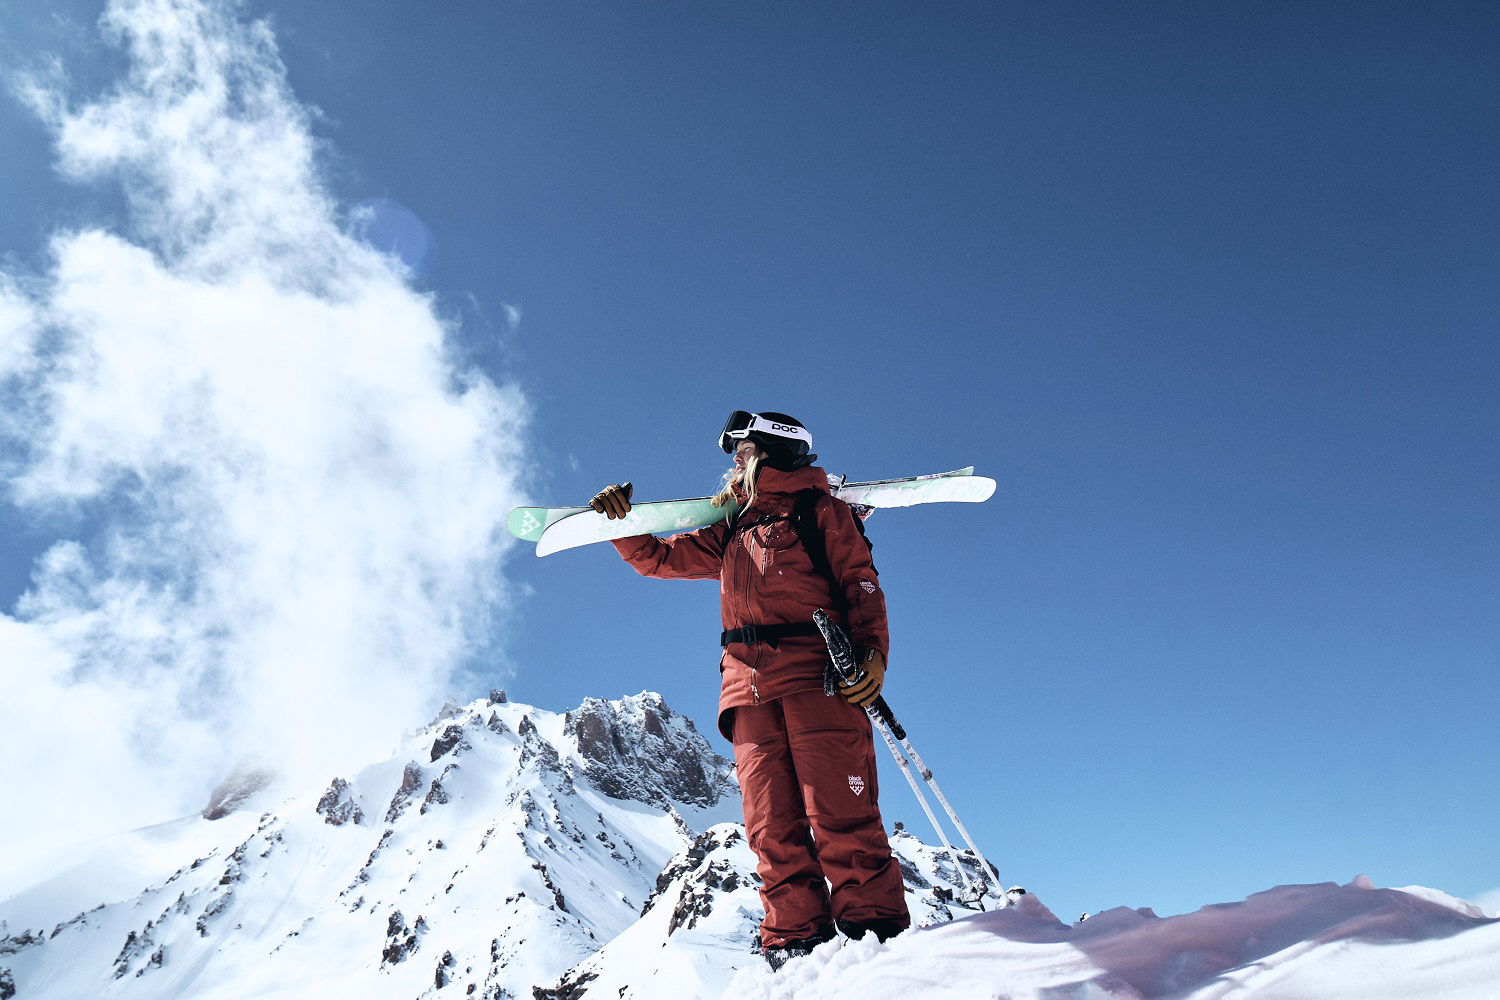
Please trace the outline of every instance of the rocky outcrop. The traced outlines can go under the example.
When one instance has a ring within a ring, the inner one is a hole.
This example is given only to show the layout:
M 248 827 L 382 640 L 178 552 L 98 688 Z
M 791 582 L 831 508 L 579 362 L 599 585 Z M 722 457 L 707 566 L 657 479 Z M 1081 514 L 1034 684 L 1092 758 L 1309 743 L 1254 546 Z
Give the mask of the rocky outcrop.
M 424 784 L 425 774 L 420 765 L 414 762 L 408 762 L 404 769 L 402 782 L 393 797 L 385 816 L 385 823 L 395 823 L 406 809 L 415 793 Z
M 135 972 L 139 976 L 145 968 L 162 966 L 164 959 L 164 950 L 156 943 L 153 933 L 155 921 L 148 921 L 143 930 L 139 932 L 133 930 L 129 932 L 123 946 L 114 963 L 114 978 L 119 979 L 125 976 L 130 970 L 133 964 L 143 955 L 150 954 L 144 965 Z
M 426 920 L 420 915 L 410 927 L 401 911 L 397 910 L 390 914 L 387 923 L 387 935 L 382 954 L 382 965 L 393 965 L 403 962 L 420 948 L 421 939 L 427 930 Z
M 440 779 L 434 779 L 431 784 L 427 795 L 419 811 L 424 815 L 428 813 L 430 809 L 437 805 L 447 804 L 451 799 L 450 794 Z
M 719 894 L 733 892 L 746 882 L 745 878 L 728 858 L 710 856 L 742 841 L 745 837 L 739 829 L 714 828 L 699 836 L 685 856 L 677 860 L 677 873 L 668 877 L 674 866 L 670 865 L 658 881 L 658 892 L 663 888 L 663 877 L 669 882 L 685 875 L 667 927 L 668 936 L 683 928 L 692 928 L 703 918 L 712 913 L 714 903 Z
M 435 762 L 442 756 L 459 747 L 462 742 L 463 728 L 456 725 L 450 725 L 444 731 L 434 742 L 430 754 L 430 761 Z
M 715 752 L 686 718 L 674 715 L 658 695 L 647 693 L 613 702 L 590 698 L 565 717 L 565 732 L 574 738 L 584 765 L 584 777 L 606 794 L 618 799 L 631 799 L 666 808 L 672 800 L 704 807 L 716 804 L 728 789 L 728 761 Z
M 533 1000 L 581 1000 L 587 992 L 587 985 L 599 977 L 593 972 L 583 972 L 576 978 L 565 981 L 553 988 L 546 988 L 538 986 L 533 986 Z
M 316 807 L 316 812 L 324 817 L 325 823 L 338 827 L 348 823 L 359 825 L 363 822 L 364 814 L 358 803 L 354 800 L 351 787 L 345 779 L 336 777 L 320 799 Z
M 43 944 L 45 939 L 41 934 L 27 930 L 15 936 L 0 935 L 0 955 L 12 955 L 34 946 Z
M 457 964 L 451 951 L 445 951 L 438 962 L 435 973 L 435 987 L 441 989 L 447 986 L 452 977 L 452 970 Z
M 240 765 L 212 791 L 209 801 L 202 812 L 204 819 L 217 820 L 234 812 L 249 798 L 270 784 L 276 776 L 271 770 L 245 765 Z

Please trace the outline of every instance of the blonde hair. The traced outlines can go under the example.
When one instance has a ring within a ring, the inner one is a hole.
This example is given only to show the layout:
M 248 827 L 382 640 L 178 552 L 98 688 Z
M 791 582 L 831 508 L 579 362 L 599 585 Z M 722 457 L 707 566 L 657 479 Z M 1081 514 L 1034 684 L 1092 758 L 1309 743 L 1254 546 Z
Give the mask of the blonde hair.
M 710 499 L 713 506 L 722 507 L 734 500 L 734 488 L 741 485 L 747 494 L 747 499 L 741 509 L 747 508 L 754 503 L 756 496 L 756 479 L 765 454 L 757 447 L 748 459 L 743 470 L 733 465 L 723 474 L 721 490 Z

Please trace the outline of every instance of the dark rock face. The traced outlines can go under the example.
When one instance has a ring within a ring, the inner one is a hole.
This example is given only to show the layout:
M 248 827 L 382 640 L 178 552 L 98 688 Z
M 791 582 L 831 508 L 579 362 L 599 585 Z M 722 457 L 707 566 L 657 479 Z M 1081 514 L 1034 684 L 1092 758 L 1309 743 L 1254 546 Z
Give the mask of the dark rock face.
M 419 915 L 414 924 L 408 926 L 402 912 L 398 910 L 391 913 L 388 919 L 387 936 L 385 946 L 382 952 L 382 964 L 396 964 L 404 961 L 419 949 L 421 940 L 427 929 L 425 919 Z
M 43 944 L 45 939 L 39 934 L 28 930 L 18 935 L 12 936 L 6 936 L 0 935 L 0 955 L 11 955 L 36 945 Z
M 452 975 L 450 971 L 457 963 L 451 951 L 445 951 L 437 965 L 435 973 L 435 987 L 441 989 L 448 985 Z
M 201 815 L 209 821 L 220 819 L 234 812 L 245 800 L 271 783 L 275 776 L 274 772 L 264 769 L 242 766 L 237 768 L 213 790 L 208 803 Z
M 440 779 L 433 779 L 429 791 L 420 809 L 420 813 L 424 815 L 432 808 L 437 805 L 447 804 L 451 799 L 450 794 L 442 783 Z
M 0 1000 L 9 1000 L 16 995 L 16 987 L 11 972 L 7 969 L 0 969 Z
M 222 914 L 233 901 L 233 893 L 225 893 L 217 898 L 207 906 L 195 923 L 195 927 L 201 937 L 207 937 L 209 928 L 216 918 Z
M 316 812 L 324 817 L 325 822 L 330 825 L 341 826 L 347 823 L 362 824 L 364 815 L 357 802 L 353 800 L 349 783 L 344 779 L 335 777 L 317 805 Z
M 557 987 L 549 989 L 537 986 L 533 986 L 533 1000 L 580 1000 L 587 992 L 587 984 L 596 979 L 598 974 L 591 972 L 584 972 L 578 978 L 560 983 Z
M 671 862 L 658 876 L 655 889 L 642 908 L 642 915 L 654 905 L 659 897 L 679 879 L 684 879 L 668 925 L 669 935 L 681 928 L 693 928 L 700 918 L 711 914 L 718 892 L 734 892 L 742 883 L 740 874 L 726 859 L 710 860 L 710 855 L 743 839 L 742 833 L 736 830 L 721 838 L 716 830 L 711 829 L 697 837 L 688 851 Z
M 561 773 L 563 769 L 561 760 L 556 748 L 542 736 L 530 716 L 526 715 L 522 717 L 517 730 L 522 739 L 519 766 L 523 768 L 534 765 L 548 772 Z
M 462 728 L 456 725 L 450 725 L 445 730 L 434 742 L 431 750 L 430 761 L 436 761 L 459 745 L 462 739 Z
M 539 862 L 533 862 L 531 867 L 538 872 L 546 888 L 552 892 L 556 907 L 563 912 L 569 912 L 564 896 L 552 880 L 546 866 Z
M 584 776 L 606 794 L 618 799 L 631 799 L 664 808 L 673 800 L 700 806 L 714 805 L 727 789 L 728 761 L 716 754 L 685 718 L 675 716 L 657 695 L 645 695 L 637 700 L 615 703 L 590 698 L 566 716 L 565 732 L 574 737 L 585 764 Z
M 727 850 L 745 842 L 743 827 L 722 823 L 697 836 L 687 850 L 673 857 L 659 875 L 654 889 L 641 908 L 642 917 L 656 908 L 669 909 L 667 936 L 692 928 L 717 910 L 732 914 L 738 910 L 749 923 L 752 919 L 743 907 L 744 899 L 727 899 L 728 895 L 759 883 L 758 877 L 743 867 L 737 851 Z M 589 993 L 588 987 L 599 975 L 607 960 L 598 953 L 573 967 L 548 988 L 534 987 L 533 996 L 542 1000 L 576 1000 Z M 748 928 L 744 937 L 747 945 L 754 935 Z
M 394 823 L 406 809 L 415 793 L 424 783 L 424 771 L 416 762 L 409 762 L 404 769 L 402 783 L 394 795 L 385 817 L 386 823 Z
M 156 945 L 153 935 L 154 922 L 149 920 L 141 932 L 130 931 L 119 954 L 114 961 L 114 971 L 113 978 L 119 979 L 125 976 L 135 960 L 151 951 Z M 160 949 L 156 949 L 153 957 L 160 955 Z M 159 965 L 161 961 L 157 960 L 154 964 Z

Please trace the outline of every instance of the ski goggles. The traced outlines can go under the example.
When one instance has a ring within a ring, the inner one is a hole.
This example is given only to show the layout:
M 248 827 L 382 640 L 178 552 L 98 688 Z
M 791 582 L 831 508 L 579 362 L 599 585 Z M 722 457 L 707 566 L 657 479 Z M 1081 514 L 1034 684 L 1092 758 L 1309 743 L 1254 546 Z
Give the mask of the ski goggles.
M 732 453 L 738 443 L 753 434 L 762 434 L 805 443 L 807 450 L 811 449 L 813 440 L 810 432 L 803 427 L 771 420 L 758 414 L 738 410 L 731 413 L 719 438 L 719 444 L 724 453 Z

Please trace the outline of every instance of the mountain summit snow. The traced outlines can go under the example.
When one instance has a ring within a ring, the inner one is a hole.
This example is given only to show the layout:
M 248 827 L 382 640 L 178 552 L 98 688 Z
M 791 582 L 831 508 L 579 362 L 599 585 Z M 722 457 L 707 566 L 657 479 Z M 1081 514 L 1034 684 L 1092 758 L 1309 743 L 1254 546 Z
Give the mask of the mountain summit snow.
M 563 715 L 509 702 L 499 692 L 465 706 L 451 705 L 384 760 L 290 796 L 248 764 L 223 784 L 203 812 L 107 839 L 69 869 L 0 904 L 0 1000 L 68 1000 L 96 996 L 217 1000 L 351 996 L 396 1000 L 631 1000 L 728 997 L 736 1000 L 1057 998 L 1206 1000 L 1226 995 L 1315 1000 L 1492 1000 L 1500 974 L 1500 921 L 1432 889 L 1378 889 L 1363 877 L 1347 885 L 1283 886 L 1234 903 L 1167 918 L 1121 906 L 1068 926 L 1028 894 L 979 914 L 953 907 L 958 863 L 978 864 L 897 829 L 890 840 L 904 876 L 915 927 L 887 943 L 835 940 L 772 974 L 753 950 L 761 909 L 732 766 L 655 693 L 586 702 Z
M 761 964 L 752 947 L 760 912 L 754 864 L 738 820 L 741 805 L 729 762 L 653 692 L 609 701 L 592 698 L 563 715 L 509 702 L 500 691 L 466 706 L 450 706 L 391 757 L 286 798 L 263 776 L 226 781 L 205 812 L 111 838 L 74 866 L 0 905 L 0 994 L 55 1000 L 83 996 L 232 998 L 355 995 L 375 997 L 657 997 L 669 982 L 674 996 L 717 996 L 738 969 Z M 918 923 L 947 920 L 955 875 L 951 856 L 905 836 L 894 838 Z

